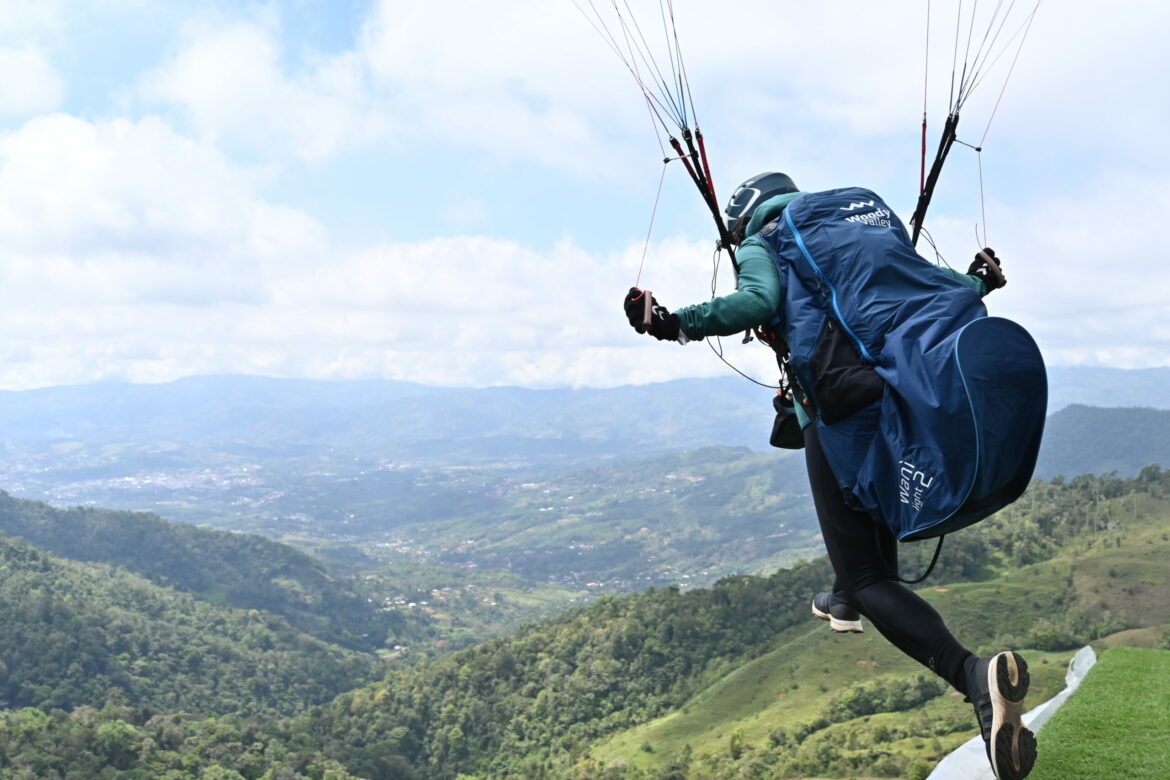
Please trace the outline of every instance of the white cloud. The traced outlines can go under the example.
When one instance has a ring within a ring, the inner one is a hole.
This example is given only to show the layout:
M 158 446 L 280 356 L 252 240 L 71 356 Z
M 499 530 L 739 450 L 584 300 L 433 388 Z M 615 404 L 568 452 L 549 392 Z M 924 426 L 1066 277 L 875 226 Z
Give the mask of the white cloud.
M 65 0 L 5 0 L 3 13 L 0 13 L 0 35 L 14 38 L 39 32 L 50 31 L 60 28 L 64 23 L 66 8 Z
M 286 260 L 300 251 L 313 251 L 324 240 L 320 226 L 305 216 L 253 197 L 259 175 L 233 166 L 215 150 L 182 137 L 157 118 L 92 123 L 61 114 L 39 117 L 0 139 L 0 236 L 8 249 L 83 256 L 102 251 L 166 258 L 177 267 L 187 263 L 197 270 L 226 267 L 244 256 L 257 263 L 276 257 Z M 224 242 L 235 248 L 232 258 L 221 255 Z M 238 270 L 246 278 L 247 267 Z
M 1170 329 L 1165 318 L 1170 306 L 1170 267 L 1161 259 L 1170 254 L 1170 238 L 1162 231 L 1148 229 L 1150 216 L 1170 212 L 1170 192 L 1155 172 L 1141 175 L 1118 172 L 1080 180 L 1077 190 L 1037 197 L 1015 209 L 992 203 L 991 243 L 1004 259 L 1008 285 L 985 300 L 991 313 L 1016 320 L 1033 334 L 1050 364 L 1101 364 L 1119 367 L 1144 367 L 1170 364 Z M 951 265 L 964 271 L 978 247 L 972 224 L 943 218 L 932 223 L 932 232 Z
M 348 253 L 332 247 L 321 227 L 306 214 L 266 203 L 254 194 L 263 178 L 232 165 L 212 148 L 181 136 L 158 119 L 93 123 L 62 115 L 41 117 L 0 139 L 0 286 L 6 298 L 0 310 L 0 387 L 24 387 L 112 378 L 157 381 L 195 373 L 234 372 L 299 376 L 386 377 L 459 384 L 611 384 L 716 370 L 710 358 L 655 351 L 626 326 L 617 301 L 635 276 L 641 245 L 613 254 L 590 254 L 568 241 L 541 252 L 509 240 L 470 236 L 374 246 Z M 650 247 L 647 273 L 673 301 L 703 292 L 705 244 L 669 240 Z
M 253 195 L 258 178 L 229 164 L 216 152 L 178 135 L 158 119 L 91 123 L 59 114 L 34 119 L 16 131 L 0 138 L 0 285 L 6 294 L 0 324 L 13 355 L 37 355 L 36 365 L 18 361 L 6 368 L 6 383 L 22 385 L 52 373 L 66 379 L 102 372 L 119 355 L 174 353 L 173 345 L 190 344 L 197 355 L 209 344 L 233 345 L 238 335 L 238 311 L 266 305 L 272 293 L 272 276 L 287 269 L 303 274 L 328 255 L 323 229 L 306 214 L 264 202 Z M 64 363 L 52 356 L 71 355 Z M 127 365 L 143 362 L 135 356 Z
M 391 113 L 372 108 L 359 65 L 351 54 L 313 59 L 297 74 L 283 70 L 278 29 L 257 22 L 239 21 L 223 27 L 193 26 L 178 54 L 142 79 L 142 93 L 147 99 L 184 107 L 202 137 L 279 157 L 289 153 L 302 159 L 315 160 L 387 135 L 397 122 Z
M 1121 174 L 1109 180 L 1092 181 L 1084 192 L 1071 192 L 1063 199 L 1034 204 L 1026 220 L 1018 217 L 1012 226 L 1022 252 L 1020 301 L 1015 308 L 1024 309 L 1039 342 L 1051 350 L 1054 362 L 1100 362 L 1123 367 L 1139 367 L 1170 364 L 1170 328 L 1166 316 L 1170 309 L 1170 267 L 1162 259 L 1170 255 L 1170 239 L 1164 231 L 1143 229 L 1142 224 L 1151 215 L 1170 213 L 1170 193 L 1162 180 L 1148 175 Z M 1048 227 L 1037 232 L 1036 224 Z
M 176 55 L 143 78 L 141 93 L 147 100 L 183 107 L 202 137 L 274 155 L 289 150 L 301 158 L 315 160 L 388 139 L 401 145 L 441 141 L 459 148 L 482 149 L 501 161 L 526 160 L 582 176 L 622 176 L 636 155 L 654 148 L 653 129 L 633 79 L 574 5 L 522 0 L 501 5 L 461 0 L 446 4 L 378 1 L 353 50 L 334 56 L 311 56 L 299 62 L 282 48 L 279 22 L 251 20 L 190 25 Z M 729 116 L 746 132 L 762 132 L 761 142 L 775 144 L 795 124 L 819 123 L 818 141 L 827 125 L 870 134 L 887 132 L 914 111 L 916 89 L 893 90 L 890 85 L 916 83 L 920 66 L 916 50 L 888 43 L 904 22 L 874 7 L 850 11 L 847 25 L 840 10 L 803 9 L 786 12 L 785 23 L 770 30 L 769 50 L 782 52 L 775 64 L 747 47 L 735 20 L 769 17 L 775 11 L 769 3 L 744 0 L 727 9 L 701 5 L 678 13 L 697 103 L 713 126 L 730 126 Z M 656 7 L 637 10 L 656 56 L 667 62 Z M 877 58 L 880 70 L 857 68 L 858 56 Z M 807 33 L 808 29 L 834 29 L 829 44 Z
M 112 376 L 149 381 L 214 370 L 306 375 L 382 376 L 476 383 L 535 382 L 550 365 L 558 370 L 543 382 L 554 384 L 582 375 L 578 356 L 625 335 L 616 300 L 631 274 L 633 255 L 593 257 L 568 242 L 539 253 L 510 240 L 463 237 L 373 247 L 346 255 L 331 247 L 321 227 L 305 213 L 267 203 L 254 195 L 263 178 L 232 165 L 211 147 L 183 137 L 158 119 L 93 123 L 59 114 L 37 118 L 0 139 L 0 287 L 3 291 L 0 386 L 20 387 Z
M 405 155 L 475 149 L 498 161 L 536 161 L 548 171 L 546 193 L 569 192 L 575 177 L 642 177 L 656 173 L 652 131 L 629 75 L 570 3 L 385 2 L 377 3 L 352 50 L 329 56 L 293 49 L 274 5 L 243 19 L 193 22 L 179 33 L 169 57 L 135 82 L 154 115 L 119 118 L 117 105 L 90 121 L 63 114 L 40 115 L 0 138 L 0 387 L 22 387 L 114 376 L 149 381 L 205 372 L 400 378 L 451 384 L 604 385 L 728 373 L 703 344 L 680 348 L 636 335 L 625 322 L 617 302 L 636 276 L 643 245 L 569 212 L 553 235 L 591 232 L 588 251 L 572 240 L 538 248 L 525 238 L 464 234 L 492 227 L 498 193 L 459 188 L 436 209 L 460 235 L 342 249 L 313 214 L 269 200 L 300 159 L 324 170 L 332 157 L 387 140 Z M 1170 363 L 1165 301 L 1167 241 L 1153 216 L 1167 211 L 1166 166 L 1155 129 L 1165 121 L 1165 101 L 1145 99 L 1146 80 L 1120 78 L 1166 65 L 1161 6 L 1106 18 L 1072 3 L 1044 7 L 985 154 L 991 241 L 1006 259 L 1010 286 L 989 298 L 991 311 L 1017 319 L 1036 335 L 1051 362 Z M 872 186 L 903 209 L 915 182 L 922 51 L 910 17 L 881 5 L 795 4 L 780 11 L 762 0 L 677 7 L 687 66 L 717 167 L 722 196 L 739 175 L 786 167 L 809 189 L 858 182 Z M 642 283 L 672 308 L 708 298 L 710 242 L 658 234 L 649 248 Z M 960 149 L 944 180 L 948 192 L 968 191 L 967 203 L 941 197 L 931 216 L 931 228 L 955 266 L 964 267 L 974 246 L 970 203 L 978 191 L 971 154 Z M 776 374 L 768 350 L 723 340 L 736 365 L 767 382 Z M 1000 83 L 989 79 L 965 125 L 978 136 Z M 45 32 L 60 24 L 63 4 L 53 14 L 19 23 Z M 697 210 L 693 235 L 707 232 L 707 216 Z M 41 89 L 42 112 L 61 104 Z M 889 140 L 904 132 L 905 149 Z
M 456 143 L 481 145 L 499 156 L 527 158 L 581 175 L 616 175 L 653 143 L 647 115 L 633 78 L 591 23 L 570 3 L 554 4 L 533 0 L 490 5 L 467 0 L 441 4 L 380 0 L 356 52 L 367 65 L 374 85 L 407 110 L 416 126 Z M 888 139 L 893 132 L 907 134 L 905 158 L 912 158 L 922 107 L 925 37 L 919 11 L 899 13 L 882 4 L 786 4 L 782 9 L 765 0 L 740 0 L 722 4 L 679 4 L 676 17 L 691 93 L 723 170 L 754 172 L 786 160 L 791 167 L 832 169 L 838 175 L 889 162 Z M 952 9 L 936 8 L 930 84 L 932 117 L 942 119 L 951 65 Z M 622 15 L 637 22 L 648 49 L 668 75 L 670 55 L 656 3 L 633 3 Z M 1011 59 L 1010 52 L 995 67 L 977 94 L 994 100 Z M 591 15 L 595 6 L 622 48 L 625 42 L 608 3 L 579 3 Z M 1026 9 L 1010 13 L 1011 30 L 1026 17 Z M 627 53 L 649 79 L 653 78 L 641 57 Z M 874 154 L 873 139 L 883 140 L 883 153 Z M 974 102 L 986 118 L 991 104 Z M 1072 92 L 1076 86 L 1068 84 L 1054 95 Z
M 339 251 L 310 215 L 266 202 L 256 194 L 263 177 L 233 165 L 212 148 L 180 136 L 159 119 L 95 123 L 56 114 L 36 119 L 0 140 L 0 285 L 7 296 L 1 312 L 0 386 L 17 387 L 109 377 L 153 381 L 209 371 L 345 377 L 387 377 L 450 384 L 608 385 L 728 372 L 704 345 L 666 346 L 634 333 L 625 322 L 617 300 L 635 280 L 644 249 L 640 241 L 613 252 L 586 252 L 569 240 L 539 251 L 513 240 L 467 235 Z M 1147 365 L 1164 363 L 1170 336 L 1161 320 L 1170 271 L 1145 259 L 1170 253 L 1166 240 L 1101 228 L 1125 222 L 1134 201 L 1155 214 L 1170 208 L 1165 191 L 1154 178 L 1092 182 L 1092 210 L 1073 192 L 1063 201 L 1042 201 L 996 225 L 1011 283 L 988 300 L 993 313 L 1014 317 L 1033 332 L 1051 361 Z M 648 245 L 641 283 L 671 309 L 709 297 L 709 242 L 664 238 Z M 723 344 L 736 366 L 767 383 L 775 378 L 769 351 L 731 336 Z M 956 266 L 964 267 L 971 228 L 940 218 L 934 232 Z M 733 286 L 725 267 L 719 290 Z
M 454 148 L 482 150 L 498 161 L 530 161 L 580 177 L 625 178 L 654 152 L 653 131 L 632 77 L 574 4 L 526 0 L 492 4 L 473 1 L 378 0 L 351 50 L 330 57 L 287 50 L 276 11 L 257 19 L 193 23 L 187 28 L 177 54 L 142 81 L 144 97 L 184 108 L 204 138 L 242 145 L 254 152 L 314 160 L 388 141 L 400 149 L 439 141 Z M 780 9 L 765 0 L 737 0 L 723 4 L 679 4 L 676 15 L 690 84 L 709 138 L 723 191 L 751 172 L 779 165 L 823 181 L 912 182 L 923 93 L 925 36 L 921 9 L 893 12 L 887 5 L 797 4 Z M 1170 16 L 1163 3 L 1141 3 L 1103 19 L 1085 0 L 1041 7 L 990 140 L 1000 149 L 1021 138 L 1039 144 L 1046 135 L 1074 136 L 1083 149 L 1114 143 L 1122 137 L 1150 150 L 1164 110 L 1131 74 L 1164 70 L 1167 54 L 1156 37 Z M 996 48 L 1004 55 L 988 67 L 963 122 L 965 140 L 978 141 L 1012 63 L 1017 33 L 1032 4 L 1015 4 Z M 956 3 L 940 3 L 934 8 L 930 71 L 931 146 L 937 137 L 950 85 Z M 634 14 L 657 58 L 668 60 L 656 3 L 633 3 Z M 614 14 L 598 3 L 609 24 Z
M 0 73 L 4 74 L 0 81 L 0 115 L 26 116 L 53 110 L 59 106 L 64 97 L 65 87 L 63 79 L 40 50 L 26 47 L 17 49 L 11 48 L 0 48 Z

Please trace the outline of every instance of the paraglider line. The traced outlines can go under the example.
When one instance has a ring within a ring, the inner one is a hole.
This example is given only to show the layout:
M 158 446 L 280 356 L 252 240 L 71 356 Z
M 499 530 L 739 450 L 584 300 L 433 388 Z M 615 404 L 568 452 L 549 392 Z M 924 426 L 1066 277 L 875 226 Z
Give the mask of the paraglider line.
M 928 90 L 929 76 L 929 54 L 930 32 L 930 12 L 931 4 L 928 0 L 927 5 L 923 87 L 923 108 L 921 134 L 920 172 L 920 197 L 925 188 L 927 140 Z
M 1041 4 L 1042 0 L 1038 0 L 1028 18 L 1019 46 L 1016 51 L 1015 55 L 990 116 L 979 146 L 983 146 L 982 145 L 990 128 L 991 124 L 994 119 L 1008 83 L 1010 80 L 1032 23 Z
M 671 158 L 663 159 L 663 166 L 653 207 L 637 275 L 634 287 L 640 288 L 640 279 L 647 253 L 650 239 L 662 190 L 667 165 Z

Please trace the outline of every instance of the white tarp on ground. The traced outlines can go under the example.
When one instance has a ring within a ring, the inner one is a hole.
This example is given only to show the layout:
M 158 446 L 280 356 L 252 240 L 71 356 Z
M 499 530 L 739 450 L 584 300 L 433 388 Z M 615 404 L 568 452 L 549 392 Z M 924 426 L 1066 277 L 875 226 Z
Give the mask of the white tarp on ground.
M 941 760 L 926 780 L 995 780 L 987 757 L 985 745 L 981 736 L 976 736 Z M 1087 645 L 1075 654 L 1066 673 L 1066 688 L 1054 697 L 1024 714 L 1023 721 L 1034 733 L 1039 731 L 1058 709 L 1078 687 L 1089 670 L 1096 663 L 1096 653 Z

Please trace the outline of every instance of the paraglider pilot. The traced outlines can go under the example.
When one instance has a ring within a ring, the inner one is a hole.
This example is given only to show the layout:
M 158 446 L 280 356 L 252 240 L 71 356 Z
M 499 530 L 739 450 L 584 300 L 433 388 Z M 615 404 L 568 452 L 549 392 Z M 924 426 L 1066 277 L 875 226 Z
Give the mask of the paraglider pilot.
M 936 610 L 897 578 L 896 538 L 886 526 L 842 493 L 842 483 L 825 453 L 831 445 L 818 434 L 818 420 L 834 423 L 873 405 L 882 393 L 882 381 L 856 371 L 857 349 L 834 335 L 818 359 L 816 387 L 809 387 L 808 372 L 794 371 L 791 397 L 778 400 L 788 405 L 789 446 L 803 446 L 815 509 L 836 580 L 833 591 L 816 594 L 811 609 L 838 632 L 861 632 L 863 614 L 889 642 L 945 680 L 973 704 L 996 778 L 1018 780 L 1030 773 L 1036 754 L 1035 737 L 1020 721 L 1030 677 L 1024 659 L 1012 650 L 979 657 L 958 642 Z M 810 338 L 825 345 L 825 333 L 803 333 L 813 301 L 820 293 L 816 266 L 798 268 L 776 251 L 777 241 L 801 241 L 784 212 L 804 198 L 815 199 L 822 195 L 801 193 L 789 175 L 765 172 L 746 181 L 732 197 L 724 212 L 727 230 L 737 248 L 736 291 L 672 311 L 635 287 L 624 297 L 624 310 L 632 327 L 659 340 L 685 343 L 711 336 L 728 336 L 755 328 L 783 352 Z M 851 220 L 879 230 L 909 253 L 914 252 L 903 225 L 879 200 L 869 199 L 834 208 L 824 219 Z M 978 294 L 974 302 L 1006 283 L 994 251 L 979 251 L 966 274 L 935 266 L 920 258 L 924 275 L 942 272 Z M 882 274 L 865 272 L 865 246 L 857 249 L 861 271 L 855 275 L 856 295 L 881 294 Z M 848 324 L 833 316 L 832 306 L 845 305 L 835 298 L 827 301 L 829 331 L 848 331 Z M 935 305 L 929 297 L 907 305 Z M 803 233 L 815 233 L 816 224 Z

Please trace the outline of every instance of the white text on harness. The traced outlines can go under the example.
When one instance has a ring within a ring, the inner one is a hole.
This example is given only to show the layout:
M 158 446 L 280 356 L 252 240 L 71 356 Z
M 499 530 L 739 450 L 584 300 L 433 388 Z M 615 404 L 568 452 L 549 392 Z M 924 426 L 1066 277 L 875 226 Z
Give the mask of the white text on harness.
M 934 480 L 933 476 L 929 477 L 919 470 L 912 464 L 906 461 L 899 461 L 899 495 L 901 503 L 911 505 L 916 512 L 923 507 L 923 498 L 926 490 L 930 488 Z

